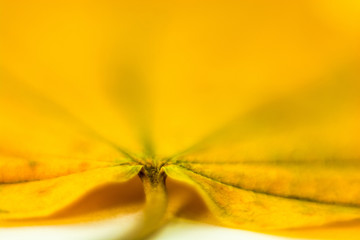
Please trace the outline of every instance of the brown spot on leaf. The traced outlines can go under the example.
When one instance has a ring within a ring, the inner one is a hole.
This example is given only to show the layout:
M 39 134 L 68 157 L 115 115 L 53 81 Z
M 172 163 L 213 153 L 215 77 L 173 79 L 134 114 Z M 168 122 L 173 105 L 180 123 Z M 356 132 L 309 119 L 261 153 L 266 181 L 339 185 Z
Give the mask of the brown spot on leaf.
M 89 163 L 87 162 L 81 162 L 79 166 L 79 170 L 82 171 L 83 171 L 89 168 Z
M 45 187 L 47 188 L 39 189 L 37 192 L 37 194 L 42 195 L 46 194 L 52 190 L 56 185 L 57 184 L 52 184 L 52 185 Z

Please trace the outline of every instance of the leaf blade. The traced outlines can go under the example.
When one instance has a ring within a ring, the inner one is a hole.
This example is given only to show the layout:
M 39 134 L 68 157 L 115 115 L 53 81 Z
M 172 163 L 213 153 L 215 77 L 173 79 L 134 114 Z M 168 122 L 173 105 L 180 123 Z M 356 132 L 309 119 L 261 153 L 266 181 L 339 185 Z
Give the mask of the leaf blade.
M 167 166 L 165 170 L 169 177 L 185 182 L 196 188 L 206 202 L 213 214 L 221 220 L 226 226 L 237 227 L 259 231 L 289 228 L 322 225 L 331 222 L 352 220 L 359 217 L 360 209 L 357 207 L 339 206 L 328 204 L 306 201 L 302 201 L 298 199 L 291 199 L 283 198 L 262 193 L 257 193 L 247 190 L 239 189 L 229 185 L 205 177 L 180 167 L 176 166 Z
M 129 180 L 135 176 L 140 170 L 142 166 L 119 166 L 117 167 L 110 167 L 91 170 L 85 172 L 38 181 L 8 184 L 0 184 L 0 193 L 2 197 L 0 199 L 0 204 L 3 211 L 0 215 L 0 224 L 10 220 L 21 219 L 46 217 L 67 206 L 75 201 L 88 192 L 96 187 L 112 183 L 124 182 Z

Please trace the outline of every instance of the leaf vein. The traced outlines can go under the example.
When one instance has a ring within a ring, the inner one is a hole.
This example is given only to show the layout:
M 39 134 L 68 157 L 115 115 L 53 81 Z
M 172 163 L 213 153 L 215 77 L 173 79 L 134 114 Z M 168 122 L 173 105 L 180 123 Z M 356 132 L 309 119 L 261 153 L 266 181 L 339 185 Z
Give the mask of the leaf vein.
M 251 189 L 245 188 L 241 186 L 221 181 L 221 180 L 215 178 L 204 174 L 200 172 L 195 171 L 191 169 L 184 166 L 178 165 L 177 166 L 193 173 L 200 176 L 221 184 L 239 189 L 246 191 L 252 192 L 257 194 L 261 194 L 269 196 L 291 199 L 292 200 L 305 201 L 319 204 L 334 205 L 346 207 L 354 207 L 359 208 L 360 206 L 359 204 L 350 203 L 330 202 L 323 201 L 310 198 L 306 197 L 302 197 L 291 195 L 284 195 L 272 193 L 267 192 L 255 189 Z

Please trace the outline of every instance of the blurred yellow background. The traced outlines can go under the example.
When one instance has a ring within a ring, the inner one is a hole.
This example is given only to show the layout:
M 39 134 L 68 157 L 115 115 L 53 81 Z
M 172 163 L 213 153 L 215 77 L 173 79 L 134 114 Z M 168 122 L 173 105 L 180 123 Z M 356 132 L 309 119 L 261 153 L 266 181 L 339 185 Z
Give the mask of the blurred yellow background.
M 139 137 L 151 142 L 157 154 L 164 155 L 174 154 L 240 115 L 283 95 L 291 95 L 314 87 L 342 74 L 352 74 L 353 84 L 357 85 L 359 56 L 360 20 L 360 3 L 355 1 L 164 1 L 10 1 L 2 0 L 1 5 L 1 69 L 8 75 L 26 84 L 60 104 L 87 123 L 120 144 L 139 151 Z

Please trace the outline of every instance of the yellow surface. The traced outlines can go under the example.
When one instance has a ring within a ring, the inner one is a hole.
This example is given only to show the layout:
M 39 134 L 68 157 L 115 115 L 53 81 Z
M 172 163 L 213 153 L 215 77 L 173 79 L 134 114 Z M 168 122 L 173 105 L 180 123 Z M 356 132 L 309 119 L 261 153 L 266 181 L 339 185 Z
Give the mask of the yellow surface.
M 18 1 L 2 0 L 0 4 L 0 208 L 1 224 L 7 225 L 10 218 L 20 220 L 55 216 L 58 212 L 102 188 L 108 193 L 148 167 L 147 195 L 156 194 L 153 182 L 164 170 L 169 180 L 169 214 L 226 226 L 270 232 L 280 229 L 325 226 L 323 231 L 308 230 L 310 236 L 332 238 L 325 229 L 337 229 L 328 223 L 356 221 L 360 215 L 360 61 L 360 5 L 356 1 L 324 0 L 287 1 L 283 0 L 205 1 L 111 1 L 48 1 L 44 0 Z M 126 211 L 137 209 L 144 197 L 140 193 L 127 198 L 136 186 L 134 178 L 121 194 L 103 196 L 134 200 L 134 206 L 124 205 Z M 189 211 L 198 205 L 203 209 L 196 216 Z M 349 237 L 359 233 L 356 227 L 349 227 Z M 161 219 L 166 206 L 160 206 L 161 212 L 156 218 Z M 102 216 L 115 214 L 121 207 Z M 294 236 L 302 236 L 294 230 Z
M 0 220 L 24 219 L 28 218 L 45 217 L 71 204 L 84 194 L 97 187 L 102 185 L 126 181 L 135 175 L 139 171 L 139 167 L 124 167 L 116 167 L 91 170 L 87 172 L 45 180 L 29 182 L 8 184 L 1 184 L 1 198 L 0 202 L 1 208 Z

